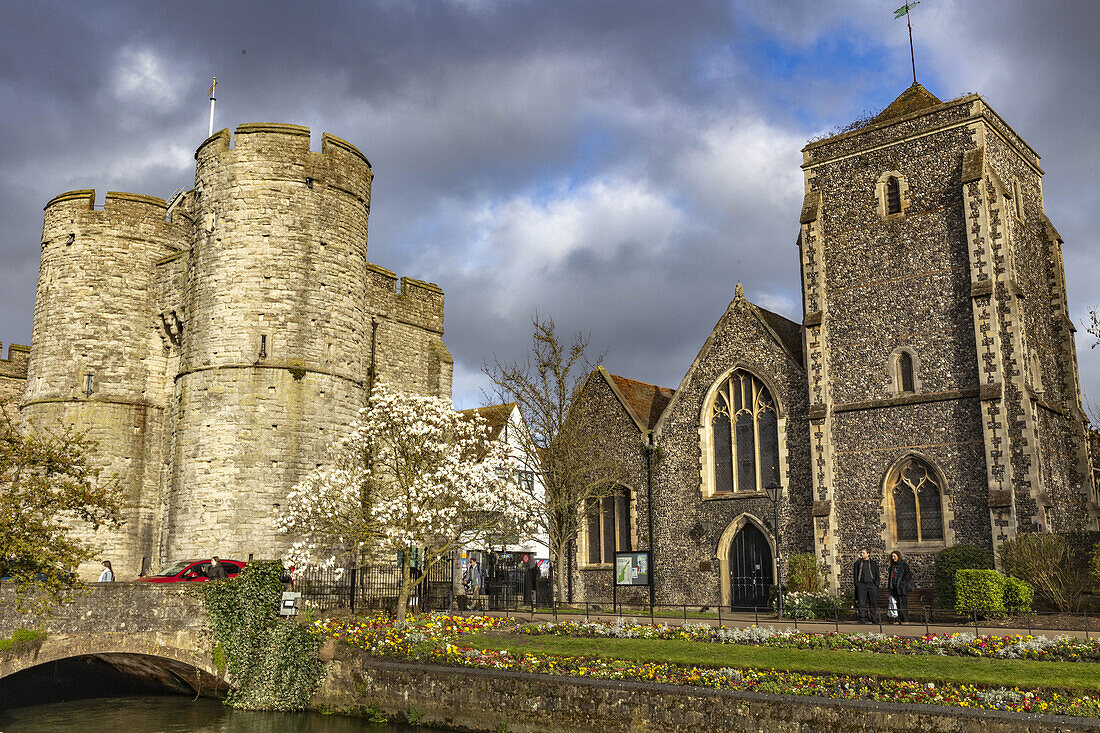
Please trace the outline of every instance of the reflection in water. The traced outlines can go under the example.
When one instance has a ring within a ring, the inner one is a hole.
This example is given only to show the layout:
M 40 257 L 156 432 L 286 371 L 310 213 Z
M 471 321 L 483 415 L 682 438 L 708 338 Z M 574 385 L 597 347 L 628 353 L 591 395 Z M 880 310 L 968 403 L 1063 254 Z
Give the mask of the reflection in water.
M 0 730 L 4 733 L 86 733 L 104 731 L 116 733 L 349 733 L 362 731 L 372 733 L 441 733 L 444 729 L 420 726 L 415 728 L 398 724 L 372 724 L 361 719 L 313 713 L 268 713 L 232 710 L 213 700 L 171 696 L 99 698 L 4 710 L 0 710 Z

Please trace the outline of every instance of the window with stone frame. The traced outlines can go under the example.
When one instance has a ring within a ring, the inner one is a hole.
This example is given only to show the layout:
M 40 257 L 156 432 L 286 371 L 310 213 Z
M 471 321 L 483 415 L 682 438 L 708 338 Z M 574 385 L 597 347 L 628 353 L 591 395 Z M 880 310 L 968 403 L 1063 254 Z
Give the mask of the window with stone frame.
M 583 537 L 586 554 L 584 558 L 587 565 L 613 564 L 615 551 L 629 551 L 633 549 L 630 516 L 630 491 L 623 487 L 617 487 L 610 495 L 597 499 L 591 499 L 587 502 L 583 532 Z
M 778 425 L 778 416 L 775 402 L 768 387 L 759 378 L 744 370 L 734 370 L 720 385 L 715 396 L 709 418 L 713 449 L 714 493 L 760 491 L 766 487 L 780 484 Z
M 894 540 L 898 543 L 940 543 L 944 541 L 944 534 L 941 485 L 933 468 L 923 460 L 910 456 L 895 468 L 886 488 L 893 511 Z
M 896 358 L 897 386 L 899 393 L 913 393 L 915 389 L 914 369 L 913 356 L 907 351 L 901 351 Z
M 902 209 L 900 185 L 899 179 L 895 176 L 890 176 L 886 182 L 886 212 L 888 215 L 901 213 Z

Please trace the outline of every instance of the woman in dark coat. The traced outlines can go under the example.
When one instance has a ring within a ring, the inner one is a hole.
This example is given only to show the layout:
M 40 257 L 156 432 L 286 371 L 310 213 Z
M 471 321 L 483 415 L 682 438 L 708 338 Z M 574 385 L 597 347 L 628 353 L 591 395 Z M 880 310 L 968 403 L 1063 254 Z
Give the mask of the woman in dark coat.
M 905 624 L 908 620 L 908 607 L 907 594 L 915 589 L 915 585 L 912 572 L 899 551 L 895 550 L 891 553 L 888 580 L 888 586 L 890 598 L 897 611 L 898 623 Z

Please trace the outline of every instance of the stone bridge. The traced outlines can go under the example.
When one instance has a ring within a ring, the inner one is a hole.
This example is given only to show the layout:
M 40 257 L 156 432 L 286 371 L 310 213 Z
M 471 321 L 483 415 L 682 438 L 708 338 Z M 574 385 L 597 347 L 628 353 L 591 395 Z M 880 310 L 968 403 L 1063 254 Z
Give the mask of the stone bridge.
M 210 650 L 210 642 L 201 631 L 206 617 L 201 601 L 181 586 L 149 583 L 115 583 L 91 584 L 89 593 L 45 616 L 26 616 L 15 609 L 13 591 L 0 588 L 0 637 L 8 637 L 15 628 L 44 629 L 47 637 L 40 642 L 16 646 L 0 654 L 0 689 L 18 680 L 20 673 L 42 665 L 69 660 L 93 661 L 91 670 L 108 668 L 146 688 L 212 696 L 223 695 L 227 687 L 224 671 L 217 668 Z

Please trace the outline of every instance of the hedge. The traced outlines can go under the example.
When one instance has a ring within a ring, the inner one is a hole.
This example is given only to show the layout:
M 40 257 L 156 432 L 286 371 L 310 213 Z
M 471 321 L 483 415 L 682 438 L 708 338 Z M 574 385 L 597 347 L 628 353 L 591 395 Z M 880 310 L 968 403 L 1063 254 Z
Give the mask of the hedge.
M 1031 613 L 1034 596 L 1034 591 L 1031 585 L 1024 581 L 1010 576 L 1005 578 L 1003 601 L 1007 613 Z
M 962 569 L 956 572 L 956 609 L 977 611 L 986 615 L 1003 615 L 1005 611 L 1005 577 L 995 570 L 975 569 Z

